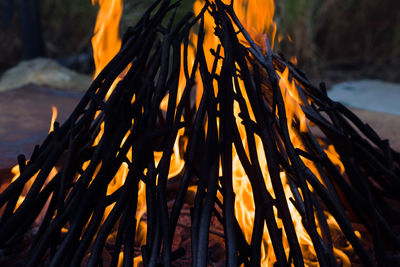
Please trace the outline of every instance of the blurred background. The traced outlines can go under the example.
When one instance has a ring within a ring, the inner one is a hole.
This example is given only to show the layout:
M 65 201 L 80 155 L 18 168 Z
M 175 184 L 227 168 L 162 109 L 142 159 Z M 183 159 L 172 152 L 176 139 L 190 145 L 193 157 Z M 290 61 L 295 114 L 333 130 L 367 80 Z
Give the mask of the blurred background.
M 280 51 L 288 58 L 296 56 L 302 69 L 306 70 L 311 79 L 317 81 L 323 79 L 330 83 L 362 78 L 378 79 L 400 83 L 400 0 L 277 0 L 275 18 L 278 28 L 278 35 L 285 37 L 275 50 Z M 0 75 L 6 70 L 22 60 L 40 56 L 55 59 L 58 63 L 82 73 L 88 74 L 93 72 L 90 40 L 93 33 L 98 6 L 92 4 L 90 0 L 1 0 L 0 59 Z M 121 34 L 130 25 L 134 24 L 141 15 L 143 9 L 153 1 L 146 0 L 125 0 L 121 25 Z M 181 15 L 192 9 L 193 0 L 182 0 Z M 37 26 L 27 21 L 25 12 L 38 19 Z M 40 37 L 40 41 L 34 40 L 35 36 Z M 30 24 L 30 30 L 23 29 Z

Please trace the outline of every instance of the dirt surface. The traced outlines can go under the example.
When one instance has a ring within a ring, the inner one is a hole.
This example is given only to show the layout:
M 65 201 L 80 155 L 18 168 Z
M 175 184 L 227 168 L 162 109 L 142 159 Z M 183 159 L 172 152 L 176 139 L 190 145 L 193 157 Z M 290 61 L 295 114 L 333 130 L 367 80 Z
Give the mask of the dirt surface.
M 55 91 L 50 88 L 36 85 L 29 85 L 13 90 L 0 93 L 0 175 L 2 169 L 7 169 L 11 166 L 15 165 L 17 156 L 22 153 L 29 158 L 33 149 L 36 144 L 40 144 L 46 136 L 49 130 L 52 113 L 52 105 L 58 108 L 58 116 L 57 121 L 61 123 L 65 121 L 76 105 L 82 96 L 82 93 L 76 93 L 60 91 Z
M 357 116 L 363 121 L 371 126 L 378 134 L 381 138 L 389 140 L 390 144 L 396 151 L 400 151 L 400 116 L 391 114 L 358 109 L 352 109 Z

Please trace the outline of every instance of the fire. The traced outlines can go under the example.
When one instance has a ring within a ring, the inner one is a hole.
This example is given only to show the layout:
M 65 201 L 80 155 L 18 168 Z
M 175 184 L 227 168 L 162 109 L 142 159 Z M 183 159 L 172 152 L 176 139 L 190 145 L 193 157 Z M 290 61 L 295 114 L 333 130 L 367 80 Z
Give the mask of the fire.
M 277 29 L 276 24 L 273 19 L 275 11 L 275 5 L 273 0 L 242 0 L 238 1 L 233 1 L 234 10 L 246 29 L 261 48 L 265 45 L 265 35 L 269 35 L 272 47 L 274 47 L 274 41 L 276 34 Z
M 121 39 L 119 33 L 119 24 L 123 8 L 123 0 L 98 0 L 100 8 L 97 17 L 94 33 L 92 40 L 93 53 L 95 62 L 95 68 L 94 79 L 101 71 L 118 52 L 121 47 Z M 135 242 L 141 245 L 145 245 L 146 235 L 146 223 L 141 220 L 146 211 L 146 201 L 145 184 L 140 180 L 139 186 L 136 216 L 137 221 L 136 228 Z M 173 154 L 171 158 L 171 165 L 168 177 L 173 177 L 180 173 L 184 166 L 183 156 L 180 152 L 180 140 L 184 133 L 183 129 L 179 131 L 175 142 Z M 124 185 L 127 177 L 129 168 L 127 164 L 123 163 L 108 187 L 106 195 L 110 195 Z M 130 64 L 114 82 L 106 96 L 106 100 L 108 99 L 116 85 L 122 79 L 129 69 Z M 100 130 L 94 141 L 93 146 L 98 145 L 104 133 L 104 121 L 100 126 Z M 161 159 L 163 152 L 155 152 L 154 157 L 157 165 Z M 168 97 L 166 97 L 160 105 L 165 112 L 168 104 Z M 107 217 L 114 205 L 110 205 L 106 209 L 103 220 Z M 135 257 L 134 262 L 135 266 L 139 265 L 142 261 L 141 257 Z M 130 161 L 132 153 L 130 149 L 126 156 Z M 86 162 L 83 167 L 83 171 L 89 166 L 90 162 Z M 130 133 L 129 130 L 121 144 L 121 147 Z M 184 73 L 182 69 L 180 77 L 180 81 L 184 79 Z M 179 92 L 183 91 L 185 84 L 181 83 Z M 194 61 L 189 58 L 189 64 Z M 96 117 L 100 115 L 100 112 L 97 112 Z M 93 0 L 92 3 L 95 4 L 97 0 Z
M 107 64 L 118 52 L 121 47 L 121 40 L 119 36 L 119 22 L 122 14 L 123 6 L 123 0 L 92 0 L 94 5 L 97 1 L 100 7 L 92 40 L 94 58 L 96 69 L 94 74 L 95 78 Z M 275 6 L 273 0 L 235 0 L 233 6 L 236 14 L 257 44 L 265 49 L 265 39 L 268 37 L 273 47 L 277 29 L 274 19 Z M 307 151 L 307 147 L 302 142 L 301 134 L 310 131 L 311 126 L 301 107 L 309 104 L 296 88 L 297 84 L 289 75 L 290 70 L 286 69 L 282 72 L 277 72 L 279 79 L 279 84 L 284 101 L 290 138 L 295 148 Z M 255 214 L 255 206 L 252 187 L 240 161 L 234 145 L 232 143 L 233 177 L 233 187 L 235 195 L 235 216 L 247 242 L 251 243 Z M 289 209 L 302 251 L 306 257 L 305 263 L 310 266 L 316 266 L 316 256 L 311 238 L 303 226 L 302 217 L 290 200 L 293 196 L 289 182 L 289 175 L 282 171 L 280 175 Z M 247 137 L 246 128 L 241 122 L 239 103 L 235 102 L 234 107 L 234 114 L 243 146 L 247 155 L 250 154 L 248 143 L 248 138 L 253 138 L 257 148 L 258 163 L 261 168 L 263 177 L 268 191 L 274 197 L 274 190 L 270 180 L 264 148 L 260 138 L 256 135 Z M 146 195 L 145 184 L 140 180 L 138 190 L 138 199 L 136 215 L 136 243 L 144 245 L 146 240 L 146 224 L 141 220 L 146 211 Z M 173 149 L 168 177 L 175 177 L 181 173 L 185 164 L 182 153 L 185 149 L 184 129 L 180 129 L 178 133 Z M 204 40 L 204 48 L 207 63 L 210 70 L 214 61 L 214 55 L 209 51 L 220 45 L 220 41 L 214 32 L 216 26 L 210 14 L 206 13 L 204 25 L 206 33 Z M 272 266 L 276 263 L 276 259 L 266 224 L 264 224 L 261 252 L 261 266 Z M 128 164 L 123 163 L 107 189 L 107 195 L 111 195 L 125 184 L 129 170 Z M 332 145 L 320 144 L 325 147 L 325 153 L 341 172 L 346 172 L 339 156 Z M 255 120 L 242 80 L 238 80 L 234 88 L 236 92 L 242 94 L 246 102 L 249 112 L 248 117 Z M 349 266 L 350 262 L 346 254 L 340 248 L 334 247 L 334 253 L 344 266 Z M 312 161 L 302 157 L 303 162 L 315 175 L 322 182 L 318 169 Z M 187 81 L 186 82 L 183 66 L 180 72 L 178 98 L 180 97 Z M 197 95 L 196 104 L 198 107 L 203 88 L 199 74 L 197 74 Z M 189 48 L 187 59 L 189 66 L 193 65 L 196 51 L 196 46 Z M 193 7 L 195 14 L 199 14 L 205 3 L 203 0 L 196 0 Z M 289 258 L 289 242 L 284 230 L 282 236 L 286 257 Z M 334 230 L 340 229 L 333 217 L 326 212 L 330 228 Z M 104 133 L 104 122 L 98 134 L 94 138 L 92 146 L 96 146 L 100 141 Z M 54 106 L 50 132 L 54 131 L 54 125 L 57 115 L 57 110 Z M 163 152 L 155 152 L 154 156 L 156 168 L 162 157 Z M 283 224 L 275 209 L 274 214 L 279 228 L 284 229 Z M 12 170 L 14 175 L 13 182 L 19 175 L 19 166 L 15 166 Z M 168 101 L 168 95 L 162 102 L 162 109 L 165 113 Z M 114 206 L 110 205 L 106 209 L 103 219 L 104 221 Z M 191 37 L 191 43 L 195 45 L 198 37 L 193 31 Z M 142 257 L 136 257 L 134 261 L 135 266 L 139 265 Z M 241 42 L 248 45 L 243 35 L 238 35 Z M 23 202 L 25 193 L 18 200 L 17 207 Z M 52 179 L 57 172 L 53 169 L 48 179 Z M 131 161 L 132 150 L 125 156 Z M 218 62 L 217 75 L 221 70 L 222 65 Z M 90 162 L 84 162 L 83 171 L 87 168 Z M 35 177 L 33 177 L 24 190 L 28 189 Z M 121 147 L 130 133 L 129 130 L 121 144 Z M 292 62 L 297 65 L 297 58 L 293 57 Z M 113 91 L 109 90 L 106 100 Z M 120 262 L 123 257 L 119 254 Z M 114 82 L 115 87 L 119 79 Z
M 95 5 L 97 1 L 100 7 L 98 13 L 94 31 L 94 36 L 92 37 L 93 55 L 96 69 L 94 75 L 95 78 L 101 71 L 118 52 L 121 46 L 121 41 L 119 31 L 119 25 L 120 19 L 122 15 L 123 5 L 123 0 L 92 0 L 92 4 Z
M 95 78 L 101 71 L 118 52 L 121 47 L 121 40 L 119 32 L 119 25 L 123 9 L 123 0 L 92 0 L 93 6 L 97 1 L 100 7 L 98 13 L 92 41 L 93 53 L 95 64 L 95 72 L 93 77 Z M 138 219 L 135 230 L 139 232 L 136 237 L 138 243 L 144 244 L 146 229 L 140 223 L 140 219 L 145 212 L 146 208 L 145 186 L 143 182 L 139 182 L 139 186 L 137 210 L 136 214 Z M 128 165 L 124 162 L 107 188 L 107 195 L 110 195 L 124 185 L 128 172 Z M 104 133 L 104 121 L 100 126 L 100 130 L 98 134 L 95 138 L 92 146 L 98 145 Z M 114 82 L 111 88 L 106 95 L 106 100 L 108 99 L 116 85 L 123 77 L 129 68 L 129 66 Z M 112 209 L 114 205 L 111 205 L 106 208 L 103 220 L 105 220 Z M 84 170 L 90 165 L 90 160 L 84 164 L 83 169 Z M 141 262 L 141 258 L 135 258 L 135 266 Z M 127 157 L 131 160 L 131 150 L 127 153 Z M 130 132 L 129 130 L 121 145 L 122 146 Z M 120 257 L 119 263 L 123 262 L 121 257 Z M 97 112 L 96 117 L 100 115 L 100 112 Z
M 18 198 L 14 211 L 21 205 L 24 200 L 38 173 L 36 173 L 25 185 L 22 192 L 20 197 Z M 54 130 L 54 124 L 56 120 L 58 115 L 58 111 L 56 107 L 52 105 L 52 112 L 51 121 L 49 129 L 49 133 L 53 132 Z M 19 178 L 21 173 L 20 167 L 18 164 L 13 167 L 12 166 L 11 172 L 13 175 L 11 182 L 13 182 Z M 45 183 L 45 186 L 57 173 L 57 169 L 54 167 L 50 172 L 50 173 Z M 47 208 L 48 203 L 47 202 L 45 207 L 36 220 L 37 223 L 41 222 Z M 27 160 L 25 164 L 29 164 Z
M 95 30 L 95 35 L 92 40 L 96 66 L 95 77 L 100 71 L 119 50 L 121 43 L 118 33 L 118 25 L 122 10 L 122 1 L 99 1 L 100 9 Z M 267 35 L 273 45 L 277 31 L 276 24 L 273 19 L 275 10 L 274 0 L 236 0 L 233 5 L 236 14 L 257 44 L 265 49 L 265 39 Z M 255 211 L 252 188 L 233 145 L 233 187 L 236 195 L 235 202 L 235 215 L 247 241 L 251 242 Z M 282 73 L 277 72 L 280 78 L 279 83 L 285 103 L 290 137 L 295 147 L 306 151 L 300 137 L 301 132 L 307 132 L 310 126 L 300 106 L 307 104 L 298 93 L 294 80 L 290 80 L 288 68 Z M 293 197 L 285 172 L 281 172 L 281 177 L 290 211 L 299 241 L 304 254 L 310 257 L 304 261 L 311 266 L 315 265 L 316 256 L 311 239 L 302 224 L 301 216 L 289 199 Z M 206 13 L 204 26 L 206 34 L 204 38 L 204 49 L 208 66 L 211 71 L 214 58 L 209 49 L 214 49 L 221 43 L 214 33 L 215 25 L 210 14 Z M 140 235 L 136 235 L 139 243 L 144 244 L 145 240 L 145 225 L 140 223 L 140 219 L 146 211 L 146 205 L 144 184 L 140 181 L 137 215 L 137 224 L 136 229 Z M 175 141 L 174 152 L 171 158 L 169 177 L 177 176 L 184 168 L 184 161 L 180 151 L 180 140 L 185 131 L 180 130 Z M 264 225 L 262 249 L 261 254 L 261 266 L 272 266 L 276 260 L 266 225 Z M 271 195 L 275 196 L 269 176 L 264 150 L 260 138 L 254 136 L 257 147 L 257 152 L 260 166 L 262 166 L 264 180 Z M 108 188 L 109 195 L 124 184 L 128 171 L 128 166 L 124 163 Z M 332 145 L 324 150 L 330 159 L 344 172 L 344 167 Z M 246 145 L 247 139 L 245 128 L 242 124 L 238 122 L 240 135 L 247 154 L 250 154 Z M 200 76 L 197 73 L 197 93 L 196 106 L 198 107 L 203 88 Z M 344 265 L 348 266 L 349 261 L 346 255 L 339 249 L 335 247 L 334 252 Z M 184 71 L 182 66 L 180 73 L 178 99 L 185 86 L 186 82 Z M 189 47 L 187 58 L 189 66 L 193 65 L 196 49 L 195 47 Z M 303 162 L 320 179 L 317 168 L 312 161 L 303 158 Z M 205 3 L 203 0 L 196 0 L 193 7 L 195 14 L 199 14 Z M 289 247 L 287 237 L 283 234 L 283 243 L 286 249 L 286 256 L 289 257 Z M 197 44 L 198 35 L 191 31 L 191 44 Z M 156 152 L 154 156 L 156 165 L 161 161 L 162 152 Z M 160 108 L 165 111 L 168 104 L 168 96 L 165 96 Z M 331 215 L 327 214 L 332 228 L 336 228 L 337 224 Z M 237 90 L 245 95 L 244 85 L 240 80 Z M 236 120 L 240 120 L 238 106 L 236 102 L 234 107 Z M 104 124 L 97 138 L 95 144 L 100 140 L 103 133 Z M 275 215 L 279 227 L 283 227 L 275 209 Z M 247 43 L 243 35 L 237 35 L 243 44 Z M 246 103 L 250 112 L 249 117 L 254 118 L 249 103 Z M 140 264 L 141 258 L 135 258 L 135 265 Z M 299 123 L 299 131 L 293 126 L 294 122 Z M 293 57 L 292 62 L 297 65 L 297 58 Z M 221 64 L 217 65 L 217 74 L 221 69 Z M 105 215 L 107 216 L 112 207 L 108 207 Z M 248 98 L 244 95 L 247 102 Z
M 52 115 L 51 122 L 50 126 L 49 133 L 53 131 L 54 131 L 54 124 L 56 120 L 58 115 L 58 111 L 56 107 L 54 106 L 52 106 Z
M 265 39 L 267 35 L 273 45 L 277 31 L 276 24 L 273 19 L 275 9 L 274 0 L 234 0 L 233 5 L 236 14 L 246 29 L 259 46 L 265 49 Z M 301 133 L 309 131 L 310 125 L 301 107 L 308 104 L 304 96 L 300 96 L 294 80 L 289 77 L 289 71 L 287 67 L 282 73 L 278 72 L 280 89 L 284 99 L 290 138 L 295 148 L 307 151 L 301 139 Z M 235 195 L 235 215 L 247 242 L 251 243 L 255 212 L 255 207 L 251 185 L 233 145 L 232 149 L 233 169 L 233 187 Z M 290 212 L 302 251 L 305 256 L 305 263 L 309 266 L 318 266 L 316 253 L 314 250 L 312 240 L 303 226 L 301 216 L 289 198 L 294 198 L 288 182 L 286 173 L 281 171 L 281 178 Z M 214 20 L 206 13 L 204 29 L 206 33 L 204 39 L 204 50 L 206 54 L 206 58 L 210 71 L 215 56 L 208 51 L 215 48 L 221 43 L 214 33 L 215 26 Z M 261 254 L 261 266 L 274 266 L 276 260 L 266 225 L 264 225 L 262 249 Z M 269 176 L 263 145 L 258 137 L 254 135 L 259 163 L 263 171 L 264 180 L 270 194 L 274 197 L 274 193 Z M 239 114 L 240 110 L 238 103 L 234 102 L 234 112 L 245 152 L 249 155 L 248 147 L 246 146 L 247 138 L 245 128 L 240 122 Z M 329 145 L 325 148 L 325 152 L 331 161 L 344 173 L 344 168 L 333 146 Z M 344 266 L 349 266 L 350 261 L 345 253 L 338 248 L 334 247 L 334 253 Z M 304 163 L 316 176 L 322 182 L 317 168 L 311 160 L 302 157 Z M 340 229 L 331 214 L 327 213 L 330 229 Z M 194 5 L 195 14 L 199 14 L 204 4 L 203 0 L 197 0 Z M 289 257 L 289 243 L 283 230 L 283 243 L 285 248 L 286 256 Z M 235 90 L 245 94 L 243 82 L 239 81 L 239 87 L 235 86 Z M 197 88 L 199 97 L 203 89 L 200 78 L 198 78 Z M 252 120 L 254 117 L 246 95 L 244 97 Z M 239 34 L 238 38 L 244 45 L 249 46 L 243 35 Z M 275 209 L 275 215 L 279 228 L 283 227 Z M 196 43 L 197 35 L 192 32 L 192 42 Z M 292 63 L 297 65 L 297 57 L 292 57 Z M 221 65 L 218 65 L 217 74 L 221 69 Z M 299 125 L 299 130 L 295 127 L 295 123 Z M 292 38 L 288 36 L 289 41 L 292 42 Z M 231 1 L 224 1 L 226 5 Z M 197 99 L 198 104 L 201 99 Z

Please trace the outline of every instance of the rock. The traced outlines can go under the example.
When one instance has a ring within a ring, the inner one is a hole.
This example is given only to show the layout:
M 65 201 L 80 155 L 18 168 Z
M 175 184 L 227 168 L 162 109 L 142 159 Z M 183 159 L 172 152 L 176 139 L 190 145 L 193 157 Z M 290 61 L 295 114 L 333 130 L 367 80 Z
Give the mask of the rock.
M 91 76 L 83 75 L 61 66 L 55 60 L 44 58 L 38 58 L 32 60 L 20 62 L 18 65 L 6 71 L 0 79 L 0 92 L 6 91 L 28 85 L 28 84 L 45 85 L 55 88 L 69 91 L 73 90 L 82 91 L 86 91 L 91 82 Z
M 390 83 L 377 80 L 360 80 L 356 81 L 346 82 L 334 85 L 328 93 L 331 98 L 336 101 L 342 102 L 342 103 L 354 108 L 388 113 L 400 115 L 400 106 L 399 102 L 400 98 L 400 84 Z

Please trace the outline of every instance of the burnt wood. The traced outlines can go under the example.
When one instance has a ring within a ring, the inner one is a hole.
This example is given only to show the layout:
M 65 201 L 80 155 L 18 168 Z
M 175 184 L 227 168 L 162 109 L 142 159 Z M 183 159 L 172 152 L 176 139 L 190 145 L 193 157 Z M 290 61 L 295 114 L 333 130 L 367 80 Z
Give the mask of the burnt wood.
M 302 71 L 272 51 L 267 37 L 264 51 L 251 37 L 234 12 L 232 5 L 225 5 L 221 0 L 207 1 L 197 18 L 190 14 L 175 23 L 173 14 L 168 21 L 167 17 L 180 3 L 171 4 L 169 0 L 158 0 L 150 7 L 136 26 L 128 29 L 119 52 L 95 79 L 67 121 L 61 125 L 57 124 L 42 144 L 37 146 L 27 164 L 23 155 L 17 157 L 22 174 L 1 193 L 0 247 L 4 258 L 28 235 L 33 235 L 29 250 L 25 256 L 26 266 L 78 266 L 84 262 L 93 267 L 103 264 L 102 255 L 110 235 L 115 234 L 110 265 L 117 266 L 120 253 L 123 252 L 123 266 L 132 266 L 133 262 L 136 230 L 139 181 L 146 186 L 146 243 L 141 249 L 144 266 L 170 266 L 185 253 L 180 249 L 173 252 L 172 247 L 177 225 L 190 185 L 198 185 L 191 211 L 192 266 L 207 266 L 211 217 L 215 216 L 223 227 L 227 266 L 260 266 L 262 237 L 266 225 L 278 266 L 303 266 L 305 261 L 289 209 L 289 200 L 302 216 L 302 224 L 310 237 L 320 266 L 339 266 L 334 254 L 332 237 L 324 210 L 332 214 L 347 241 L 351 244 L 360 262 L 367 266 L 394 266 L 400 264 L 399 220 L 393 218 L 400 201 L 400 155 L 371 128 L 344 106 L 331 100 L 327 95 L 325 86 L 317 87 L 310 83 Z M 234 147 L 253 191 L 255 214 L 251 243 L 247 242 L 234 214 L 235 195 L 232 183 L 232 151 Z M 298 117 L 289 122 L 277 72 L 282 72 L 287 68 L 302 101 L 301 107 L 308 121 L 308 132 L 301 132 Z M 174 180 L 178 182 L 173 190 L 168 179 L 174 143 L 181 128 L 188 143 L 183 149 L 185 166 Z M 211 70 L 206 58 L 204 21 L 206 13 L 210 14 L 216 26 L 215 33 L 221 43 L 211 51 L 214 56 Z M 107 188 L 123 163 L 130 167 L 125 183 L 111 195 L 107 195 Z M 324 151 L 328 145 L 333 145 L 346 169 L 343 175 Z M 369 247 L 355 235 L 352 223 L 362 224 L 373 244 Z M 262 141 L 269 177 L 264 177 L 256 145 L 256 138 Z M 190 33 L 198 34 L 194 63 L 188 62 Z M 296 131 L 303 144 L 303 149 L 295 147 L 290 137 L 288 124 Z M 287 199 L 280 175 L 284 170 L 293 196 Z M 203 86 L 200 102 L 197 106 L 192 96 L 200 80 Z M 27 183 L 32 180 L 32 184 L 23 202 L 16 209 L 18 199 Z M 126 73 L 106 101 L 106 96 L 114 82 L 125 69 Z M 46 182 L 48 175 L 62 158 L 62 163 L 53 179 Z M 287 237 L 290 251 L 287 257 L 282 240 L 283 230 Z M 319 173 L 313 173 L 304 162 L 306 158 L 314 163 Z M 244 125 L 247 140 L 244 144 L 239 132 L 239 123 Z M 98 143 L 93 143 L 103 123 L 104 133 Z M 34 233 L 32 229 L 41 211 L 44 215 Z M 153 152 L 162 152 L 161 161 L 156 165 Z M 168 98 L 167 110 L 162 110 L 160 106 L 163 98 Z M 270 179 L 274 195 L 267 190 L 266 179 Z M 284 228 L 279 227 L 274 214 L 275 208 Z M 240 115 L 235 117 L 234 104 L 239 105 Z M 239 41 L 238 34 L 247 40 L 248 46 Z M 112 205 L 110 213 L 105 217 L 104 210 Z M 184 71 L 184 81 L 180 75 L 181 66 Z M 83 164 L 90 160 L 88 167 L 83 170 Z M 180 83 L 184 83 L 183 91 L 178 90 Z M 313 129 L 319 129 L 319 136 Z

